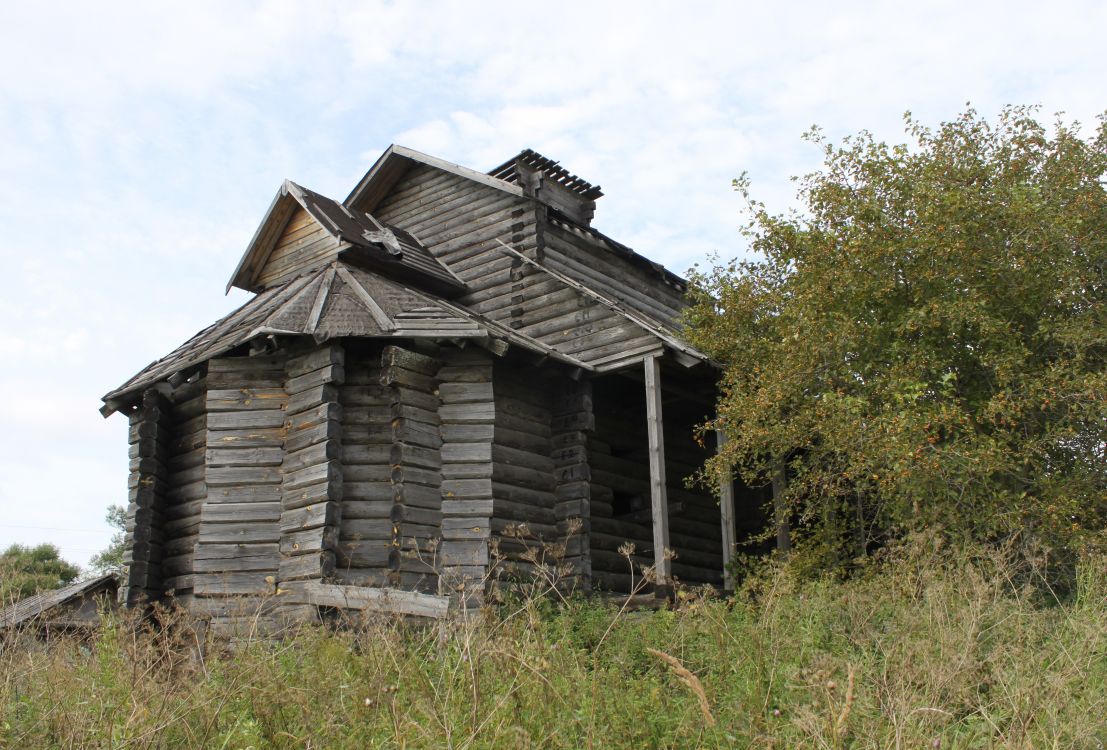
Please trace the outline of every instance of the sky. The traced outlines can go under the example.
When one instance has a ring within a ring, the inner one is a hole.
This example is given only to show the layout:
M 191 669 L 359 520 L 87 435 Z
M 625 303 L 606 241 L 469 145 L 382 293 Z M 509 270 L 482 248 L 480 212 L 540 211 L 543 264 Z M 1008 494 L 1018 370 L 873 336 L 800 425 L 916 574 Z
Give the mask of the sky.
M 284 177 L 340 200 L 391 142 L 401 144 L 484 171 L 531 147 L 604 189 L 593 226 L 681 274 L 714 252 L 723 258 L 745 257 L 742 204 L 730 183 L 747 171 L 756 197 L 778 212 L 794 205 L 794 177 L 818 168 L 821 152 L 800 136 L 816 123 L 832 141 L 865 128 L 886 142 L 904 142 L 903 112 L 933 126 L 960 114 L 968 102 L 989 118 L 1005 104 L 1040 105 L 1045 122 L 1058 112 L 1090 125 L 1107 107 L 1107 59 L 1101 53 L 1107 3 L 1097 2 L 776 2 L 404 2 L 147 2 L 8 3 L 0 13 L 0 395 L 0 546 L 55 542 L 66 559 L 82 565 L 111 539 L 104 512 L 111 503 L 126 504 L 127 419 L 99 415 L 100 397 L 247 298 L 243 291 L 224 296 L 224 286 Z

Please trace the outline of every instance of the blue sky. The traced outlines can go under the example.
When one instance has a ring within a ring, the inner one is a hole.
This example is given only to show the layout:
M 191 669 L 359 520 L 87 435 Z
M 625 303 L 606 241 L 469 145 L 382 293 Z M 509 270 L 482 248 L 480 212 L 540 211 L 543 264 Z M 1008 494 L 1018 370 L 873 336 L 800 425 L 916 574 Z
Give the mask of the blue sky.
M 4 9 L 0 26 L 0 321 L 0 545 L 53 541 L 67 558 L 82 564 L 111 536 L 102 516 L 110 502 L 126 503 L 126 418 L 98 415 L 100 396 L 246 298 L 241 292 L 223 296 L 225 282 L 284 177 L 341 199 L 388 144 L 396 142 L 475 168 L 489 169 L 524 147 L 534 148 L 604 188 L 594 225 L 680 273 L 713 251 L 727 257 L 743 255 L 741 205 L 729 181 L 748 170 L 756 195 L 779 211 L 791 205 L 792 177 L 817 167 L 820 153 L 798 136 L 816 122 L 833 139 L 866 127 L 885 140 L 902 140 L 905 109 L 929 124 L 953 117 L 970 101 L 988 116 L 1007 103 L 1041 105 L 1046 120 L 1058 111 L 1089 124 L 1107 107 L 1107 68 L 1101 46 L 1107 3 L 1041 2 L 782 3 L 520 2 L 206 3 L 21 4 Z

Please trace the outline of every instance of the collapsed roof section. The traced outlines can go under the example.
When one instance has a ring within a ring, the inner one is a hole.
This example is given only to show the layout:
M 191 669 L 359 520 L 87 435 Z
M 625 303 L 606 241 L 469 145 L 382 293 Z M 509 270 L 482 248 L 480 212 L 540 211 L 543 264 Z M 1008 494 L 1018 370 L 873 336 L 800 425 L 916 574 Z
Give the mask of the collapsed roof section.
M 433 292 L 446 296 L 454 296 L 465 289 L 464 283 L 424 248 L 415 237 L 402 230 L 382 224 L 368 213 L 355 210 L 286 179 L 227 285 L 227 290 L 233 287 L 255 292 L 265 287 L 258 279 L 296 209 L 303 208 L 330 240 L 330 255 L 341 256 L 354 263 L 375 269 L 395 278 L 412 281 Z

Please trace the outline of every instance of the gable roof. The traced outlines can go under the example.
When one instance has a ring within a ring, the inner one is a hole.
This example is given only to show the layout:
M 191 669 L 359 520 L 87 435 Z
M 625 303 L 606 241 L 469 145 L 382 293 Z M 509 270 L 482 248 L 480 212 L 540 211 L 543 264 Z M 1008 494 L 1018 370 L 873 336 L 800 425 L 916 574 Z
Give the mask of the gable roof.
M 390 275 L 418 280 L 421 285 L 437 293 L 451 296 L 465 290 L 465 284 L 424 248 L 418 240 L 407 232 L 386 226 L 366 212 L 353 210 L 327 197 L 303 187 L 286 179 L 227 284 L 227 292 L 233 286 L 249 291 L 258 291 L 256 280 L 296 208 L 301 207 L 335 240 L 336 252 L 354 252 L 359 262 L 387 271 Z
M 437 158 L 410 148 L 393 144 L 378 158 L 344 201 L 345 206 L 356 207 L 361 211 L 372 212 L 396 182 L 415 164 L 424 164 L 521 198 L 526 197 L 520 186 L 479 171 Z
M 118 579 L 115 573 L 110 573 L 98 577 L 74 583 L 58 589 L 46 591 L 24 598 L 0 611 L 0 630 L 16 626 L 41 616 L 46 623 L 54 622 L 48 616 L 49 611 L 64 605 L 80 597 L 116 589 L 118 585 Z M 61 624 L 67 624 L 63 619 Z

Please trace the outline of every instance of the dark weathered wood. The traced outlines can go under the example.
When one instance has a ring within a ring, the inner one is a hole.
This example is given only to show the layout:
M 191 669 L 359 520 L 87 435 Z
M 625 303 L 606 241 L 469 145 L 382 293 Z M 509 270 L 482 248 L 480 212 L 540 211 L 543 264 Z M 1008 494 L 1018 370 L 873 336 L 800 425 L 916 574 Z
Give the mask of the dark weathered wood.
M 659 357 L 649 357 L 644 360 L 648 434 L 649 438 L 649 464 L 655 572 L 659 584 L 667 584 L 671 577 L 671 565 L 666 553 L 669 548 L 668 509 L 662 405 Z
M 723 554 L 722 559 L 724 578 L 724 586 L 727 591 L 734 591 L 734 583 L 731 565 L 735 552 L 735 530 L 734 485 L 732 477 L 728 475 L 720 479 L 720 492 L 719 496 Z M 725 434 L 720 430 L 716 430 L 716 445 L 719 452 L 723 450 L 726 440 Z

